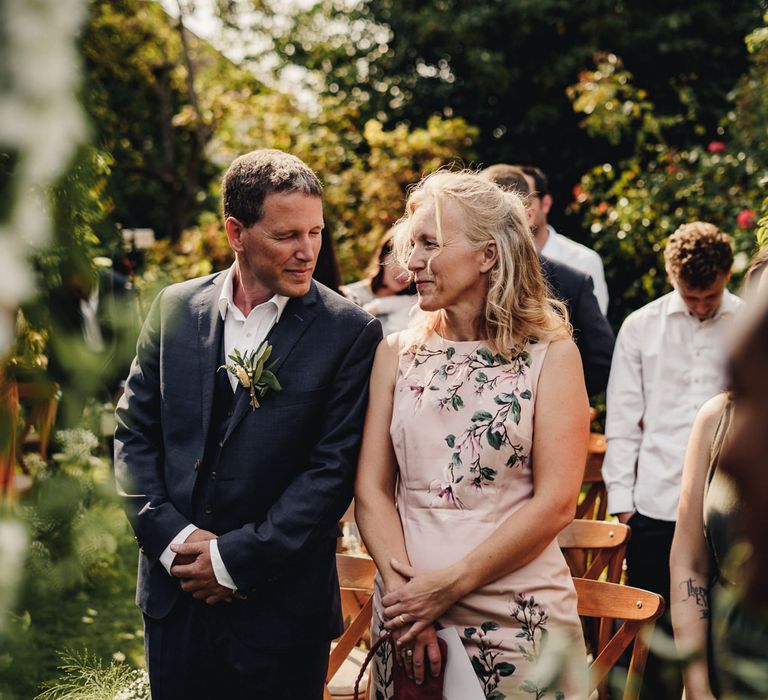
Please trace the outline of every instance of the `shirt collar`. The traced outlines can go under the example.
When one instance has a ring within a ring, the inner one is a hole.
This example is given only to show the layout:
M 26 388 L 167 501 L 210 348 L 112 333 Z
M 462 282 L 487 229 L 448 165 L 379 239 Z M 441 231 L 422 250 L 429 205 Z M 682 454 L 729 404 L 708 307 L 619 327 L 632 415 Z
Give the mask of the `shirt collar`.
M 228 311 L 230 307 L 235 308 L 233 293 L 234 274 L 236 267 L 236 262 L 227 271 L 218 302 L 218 308 L 222 319 L 225 320 Z M 288 297 L 275 294 L 261 305 L 270 304 L 274 305 L 277 311 L 275 319 L 275 324 L 279 321 L 289 299 Z
M 738 297 L 725 289 L 718 309 L 710 320 L 717 320 L 722 316 L 734 313 L 738 310 L 739 304 Z M 684 314 L 693 317 L 679 292 L 675 289 L 670 296 L 670 300 L 667 309 L 667 315 Z

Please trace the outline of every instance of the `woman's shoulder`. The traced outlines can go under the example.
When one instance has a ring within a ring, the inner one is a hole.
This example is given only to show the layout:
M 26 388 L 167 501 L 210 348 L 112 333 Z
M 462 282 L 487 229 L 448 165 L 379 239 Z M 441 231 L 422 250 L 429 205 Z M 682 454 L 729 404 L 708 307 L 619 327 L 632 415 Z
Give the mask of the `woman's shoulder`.
M 389 334 L 382 339 L 377 348 L 374 362 L 373 377 L 373 382 L 385 382 L 386 386 L 393 386 L 396 378 L 401 354 L 400 349 L 401 340 L 400 337 L 401 333 L 397 332 Z
M 578 358 L 580 360 L 578 349 L 574 341 L 570 338 L 559 338 L 553 340 L 530 342 L 527 347 L 529 352 L 534 353 L 540 353 L 545 356 L 544 361 L 547 365 L 564 363 L 569 364 Z
M 401 354 L 402 332 L 395 332 L 384 336 L 380 342 L 376 352 L 376 361 L 380 363 L 397 364 L 400 353 Z
M 700 429 L 710 434 L 714 434 L 716 428 L 724 411 L 730 400 L 727 392 L 721 392 L 708 400 L 700 407 L 695 420 Z

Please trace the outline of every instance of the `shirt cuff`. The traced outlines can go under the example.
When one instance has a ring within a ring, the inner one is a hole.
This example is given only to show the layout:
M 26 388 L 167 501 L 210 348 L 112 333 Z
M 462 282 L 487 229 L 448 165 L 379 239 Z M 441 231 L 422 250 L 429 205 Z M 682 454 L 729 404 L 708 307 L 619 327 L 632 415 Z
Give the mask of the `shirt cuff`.
M 635 510 L 633 491 L 622 487 L 615 487 L 607 491 L 607 512 L 613 515 L 620 513 L 631 512 Z
M 189 524 L 176 535 L 163 552 L 160 557 L 160 562 L 169 574 L 171 567 L 176 556 L 176 553 L 171 550 L 171 545 L 183 543 L 191 533 L 198 529 L 194 524 Z
M 216 538 L 210 541 L 210 555 L 212 567 L 216 578 L 220 585 L 229 588 L 233 590 L 237 590 L 237 586 L 229 574 L 224 563 L 219 551 Z

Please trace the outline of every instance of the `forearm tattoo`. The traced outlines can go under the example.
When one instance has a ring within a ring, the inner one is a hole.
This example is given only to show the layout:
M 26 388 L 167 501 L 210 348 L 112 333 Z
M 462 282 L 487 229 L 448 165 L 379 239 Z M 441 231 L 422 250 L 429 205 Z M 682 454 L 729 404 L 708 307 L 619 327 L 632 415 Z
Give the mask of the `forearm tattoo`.
M 692 598 L 698 607 L 700 612 L 700 619 L 708 619 L 710 615 L 708 595 L 708 589 L 702 586 L 698 586 L 693 578 L 689 579 L 681 583 L 680 587 L 685 587 L 686 597 L 682 599 L 684 603 Z

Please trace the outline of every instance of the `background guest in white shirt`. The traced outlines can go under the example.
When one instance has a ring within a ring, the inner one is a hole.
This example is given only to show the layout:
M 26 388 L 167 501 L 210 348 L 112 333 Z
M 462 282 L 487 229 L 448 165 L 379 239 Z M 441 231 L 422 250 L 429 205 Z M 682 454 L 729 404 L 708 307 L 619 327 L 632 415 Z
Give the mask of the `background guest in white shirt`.
M 532 230 L 538 251 L 547 258 L 570 266 L 590 276 L 593 282 L 594 290 L 601 312 L 605 315 L 607 312 L 609 297 L 602 260 L 594 250 L 559 233 L 548 223 L 547 217 L 554 201 L 549 191 L 548 178 L 542 170 L 534 166 L 519 166 L 523 171 L 529 184 L 530 196 L 528 204 L 534 212 Z
M 675 524 L 685 450 L 695 416 L 703 403 L 723 389 L 726 347 L 741 300 L 725 289 L 733 262 L 732 239 L 709 223 L 697 222 L 683 225 L 669 238 L 665 250 L 666 272 L 675 290 L 628 315 L 618 334 L 607 391 L 606 437 L 608 442 L 602 473 L 608 490 L 608 511 L 633 528 L 627 555 L 629 584 L 662 594 L 669 601 L 669 555 Z M 652 658 L 646 672 L 643 697 L 669 698 L 676 691 L 669 678 L 661 679 Z

